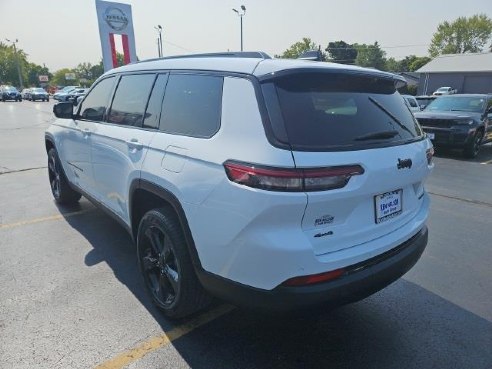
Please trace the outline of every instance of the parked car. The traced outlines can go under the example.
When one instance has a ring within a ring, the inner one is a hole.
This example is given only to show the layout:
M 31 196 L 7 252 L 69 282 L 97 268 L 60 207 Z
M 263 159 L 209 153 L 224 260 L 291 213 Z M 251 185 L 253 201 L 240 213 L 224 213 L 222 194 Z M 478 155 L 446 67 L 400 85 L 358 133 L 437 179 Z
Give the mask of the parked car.
M 0 87 L 0 99 L 4 102 L 8 100 L 21 101 L 22 101 L 22 97 L 18 90 L 15 87 L 7 85 L 5 85 Z
M 421 95 L 423 96 L 417 96 L 415 97 L 418 103 L 421 110 L 423 110 L 430 102 L 434 101 L 437 97 L 432 95 L 430 96 Z
M 442 96 L 431 102 L 422 112 L 414 114 L 428 136 L 433 142 L 435 146 L 442 146 L 454 148 L 459 148 L 463 150 L 463 155 L 468 158 L 473 158 L 477 156 L 482 144 L 492 141 L 492 95 L 480 94 L 459 94 L 450 96 Z
M 46 132 L 49 180 L 55 201 L 65 204 L 76 203 L 82 194 L 117 219 L 136 241 L 138 260 L 146 288 L 155 304 L 170 318 L 186 316 L 207 305 L 210 294 L 243 306 L 272 310 L 302 309 L 314 305 L 331 307 L 359 300 L 383 288 L 403 275 L 416 263 L 427 244 L 429 203 L 424 183 L 432 168 L 433 147 L 395 88 L 404 84 L 402 77 L 377 70 L 307 61 L 271 59 L 264 54 L 251 52 L 196 55 L 145 61 L 111 70 L 99 78 L 75 110 L 71 102 L 54 105 L 56 119 Z
M 89 89 L 87 88 L 77 88 L 67 93 L 66 97 L 66 101 L 72 101 L 77 100 L 77 98 L 85 96 L 85 95 Z
M 67 86 L 65 87 L 54 94 L 53 97 L 55 100 L 62 101 L 68 101 L 67 97 L 68 93 L 78 88 L 80 88 L 80 86 Z
M 402 95 L 402 96 L 410 111 L 415 112 L 421 111 L 421 109 L 415 97 L 411 95 Z
M 448 95 L 455 94 L 457 93 L 457 89 L 452 89 L 452 87 L 440 87 L 432 94 L 435 96 Z
M 27 99 L 29 98 L 29 94 L 31 89 L 30 88 L 26 88 L 22 90 L 21 95 L 22 99 L 28 100 Z
M 45 101 L 49 101 L 49 94 L 42 88 L 31 88 L 29 93 L 28 96 L 28 100 L 33 101 L 40 100 Z

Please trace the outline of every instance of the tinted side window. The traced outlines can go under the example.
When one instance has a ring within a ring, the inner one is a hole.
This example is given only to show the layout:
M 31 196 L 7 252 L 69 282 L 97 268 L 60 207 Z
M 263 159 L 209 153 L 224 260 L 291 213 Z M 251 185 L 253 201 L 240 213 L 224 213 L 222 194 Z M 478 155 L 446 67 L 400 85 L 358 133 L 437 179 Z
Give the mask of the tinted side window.
M 168 77 L 168 74 L 162 74 L 158 76 L 157 80 L 154 85 L 150 99 L 145 114 L 143 126 L 146 128 L 152 128 L 157 129 L 159 126 L 159 120 L 162 103 L 163 96 Z
M 170 133 L 195 137 L 207 138 L 213 136 L 218 130 L 220 126 L 223 78 L 216 76 L 192 75 L 178 75 L 170 75 L 164 98 L 160 124 L 160 130 Z
M 128 75 L 122 76 L 117 88 L 110 111 L 108 115 L 108 122 L 121 125 L 136 126 L 140 126 L 142 122 L 148 98 L 155 79 L 155 74 L 140 74 L 136 75 Z
M 109 77 L 99 82 L 86 97 L 83 102 L 80 109 L 80 114 L 81 118 L 94 121 L 102 121 L 112 92 L 115 79 L 114 77 Z

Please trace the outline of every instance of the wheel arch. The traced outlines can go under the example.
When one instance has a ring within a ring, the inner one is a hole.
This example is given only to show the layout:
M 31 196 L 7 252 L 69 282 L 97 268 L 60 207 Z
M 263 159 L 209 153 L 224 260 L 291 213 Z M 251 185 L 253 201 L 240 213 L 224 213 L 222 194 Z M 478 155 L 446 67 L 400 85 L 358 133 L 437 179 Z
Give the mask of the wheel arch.
M 134 179 L 130 186 L 129 201 L 129 210 L 132 239 L 136 242 L 138 229 L 140 221 L 143 216 L 147 211 L 160 207 L 168 207 L 174 212 L 182 228 L 192 262 L 196 271 L 201 271 L 202 267 L 189 226 L 186 215 L 181 204 L 175 195 L 165 188 L 143 179 Z
M 55 148 L 56 149 L 55 141 L 53 136 L 47 133 L 45 135 L 45 144 L 46 152 L 48 153 L 51 148 Z

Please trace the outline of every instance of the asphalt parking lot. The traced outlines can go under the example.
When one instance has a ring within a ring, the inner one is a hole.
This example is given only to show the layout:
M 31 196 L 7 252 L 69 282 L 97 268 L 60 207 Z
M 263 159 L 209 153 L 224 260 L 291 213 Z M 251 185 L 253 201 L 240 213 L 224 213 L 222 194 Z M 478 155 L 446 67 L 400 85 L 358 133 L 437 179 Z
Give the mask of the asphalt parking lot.
M 476 160 L 465 160 L 455 151 L 439 151 L 435 159 L 436 167 L 427 184 L 432 200 L 429 244 L 419 263 L 400 280 L 363 301 L 315 316 L 295 317 L 277 317 L 254 314 L 219 302 L 203 313 L 182 321 L 171 321 L 163 317 L 153 306 L 144 291 L 130 237 L 119 225 L 84 199 L 74 208 L 58 207 L 52 199 L 47 178 L 44 131 L 52 120 L 52 101 L 47 102 L 0 103 L 0 368 L 320 368 L 492 368 L 492 146 L 486 146 Z

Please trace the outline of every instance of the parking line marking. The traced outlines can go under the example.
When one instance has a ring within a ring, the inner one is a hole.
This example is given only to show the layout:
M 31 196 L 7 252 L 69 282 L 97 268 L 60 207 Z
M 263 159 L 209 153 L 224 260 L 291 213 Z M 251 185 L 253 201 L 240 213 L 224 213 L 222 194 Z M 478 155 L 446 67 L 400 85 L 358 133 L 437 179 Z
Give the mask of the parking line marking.
M 37 167 L 27 168 L 15 170 L 10 170 L 9 168 L 3 167 L 4 168 L 8 169 L 5 171 L 0 172 L 0 175 L 11 174 L 23 172 L 37 170 L 42 169 L 46 169 L 47 167 L 48 166 L 44 166 L 40 167 Z
M 95 369 L 121 369 L 130 364 L 142 358 L 148 354 L 158 349 L 166 346 L 175 340 L 189 333 L 199 327 L 212 321 L 233 310 L 235 306 L 227 305 L 221 305 L 216 308 L 206 312 L 203 314 L 159 336 L 152 337 L 133 348 L 118 355 L 95 367 Z
M 37 218 L 29 220 L 12 223 L 6 224 L 0 224 L 0 229 L 14 228 L 20 226 L 34 224 L 42 222 L 49 221 L 60 220 L 65 218 L 83 214 L 93 210 L 94 209 L 87 209 L 83 210 L 67 213 L 44 217 Z
M 489 161 L 481 162 L 481 164 L 492 164 L 492 160 L 487 160 Z
M 430 191 L 428 191 L 429 194 L 446 198 L 456 200 L 474 204 L 481 205 L 485 206 L 492 207 L 492 204 L 483 201 L 475 200 L 464 198 L 460 198 L 460 197 L 442 194 L 437 193 Z

